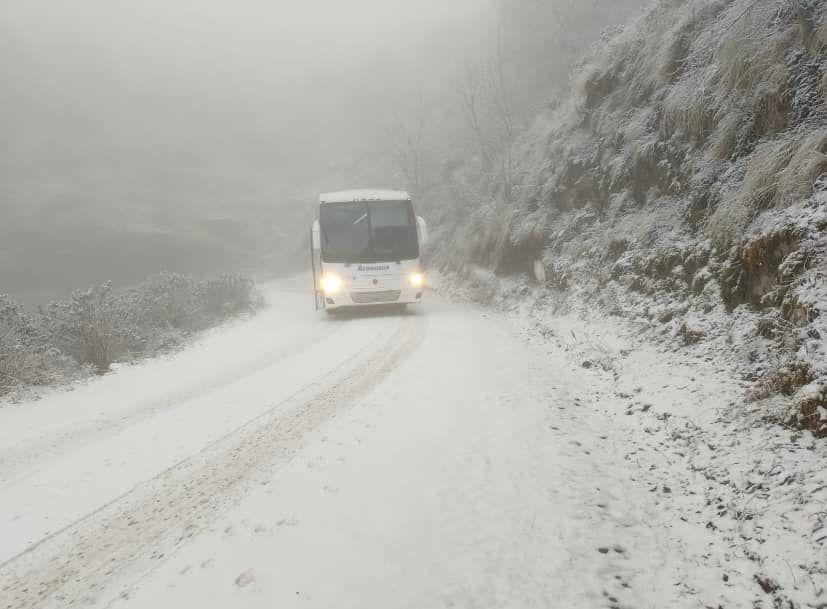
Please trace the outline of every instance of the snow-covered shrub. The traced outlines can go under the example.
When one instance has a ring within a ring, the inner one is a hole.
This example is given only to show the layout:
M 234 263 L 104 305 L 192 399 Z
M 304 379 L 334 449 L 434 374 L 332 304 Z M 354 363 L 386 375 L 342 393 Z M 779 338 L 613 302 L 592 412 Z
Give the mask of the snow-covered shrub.
M 686 321 L 684 321 L 678 330 L 678 333 L 684 345 L 692 345 L 698 343 L 704 338 L 705 334 L 702 329 L 695 327 Z
M 827 379 L 819 379 L 802 386 L 795 395 L 794 403 L 795 407 L 793 422 L 810 429 L 819 437 L 827 437 Z
M 141 327 L 160 329 L 169 327 L 176 328 L 195 328 L 199 326 L 201 309 L 198 296 L 198 282 L 192 277 L 175 273 L 163 272 L 151 277 L 129 292 L 128 296 L 132 310 L 131 319 Z
M 131 352 L 152 349 L 152 343 L 157 344 L 159 338 L 163 342 L 177 333 L 186 333 L 206 328 L 226 316 L 254 310 L 259 304 L 253 281 L 238 275 L 228 274 L 217 278 L 200 281 L 190 276 L 167 272 L 162 272 L 149 278 L 139 285 L 118 296 L 126 313 L 125 321 L 133 330 L 138 342 L 132 345 Z
M 128 311 L 123 302 L 113 291 L 111 283 L 106 283 L 89 288 L 84 291 L 75 291 L 68 300 L 51 302 L 43 311 L 42 317 L 43 329 L 50 343 L 82 364 L 90 364 L 100 373 L 107 372 L 114 359 L 124 353 L 130 329 L 127 323 Z
M 84 373 L 83 368 L 72 358 L 62 353 L 53 345 L 48 342 L 48 338 L 44 330 L 41 318 L 27 314 L 22 306 L 5 295 L 0 295 L 0 396 L 28 386 L 48 384 L 78 377 Z
M 37 355 L 35 347 L 37 330 L 32 320 L 24 312 L 22 306 L 5 295 L 0 295 L 0 396 L 18 385 L 35 380 L 38 376 L 38 368 Z
M 18 387 L 48 384 L 77 378 L 90 372 L 106 373 L 113 362 L 147 356 L 180 344 L 188 333 L 209 327 L 232 315 L 253 311 L 262 304 L 252 280 L 236 275 L 225 275 L 217 279 L 200 281 L 188 276 L 171 273 L 159 273 L 134 288 L 115 291 L 110 282 L 75 292 L 68 299 L 51 302 L 33 315 L 27 314 L 22 306 L 5 296 L 0 294 L 0 396 Z
M 225 316 L 250 311 L 256 307 L 257 299 L 254 282 L 250 279 L 236 274 L 224 274 L 218 278 L 206 281 L 198 289 L 198 296 L 203 306 L 203 310 L 209 314 L 219 316 Z

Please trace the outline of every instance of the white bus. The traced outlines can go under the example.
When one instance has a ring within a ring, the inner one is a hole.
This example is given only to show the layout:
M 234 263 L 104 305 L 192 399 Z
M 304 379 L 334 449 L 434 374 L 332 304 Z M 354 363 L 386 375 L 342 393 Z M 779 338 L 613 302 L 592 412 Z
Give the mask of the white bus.
M 318 215 L 311 230 L 311 253 L 316 309 L 324 308 L 329 312 L 344 307 L 396 304 L 402 306 L 422 302 L 425 280 L 420 258 L 421 249 L 427 240 L 427 228 L 423 219 L 415 215 L 412 201 L 408 192 L 388 190 L 349 190 L 320 195 Z

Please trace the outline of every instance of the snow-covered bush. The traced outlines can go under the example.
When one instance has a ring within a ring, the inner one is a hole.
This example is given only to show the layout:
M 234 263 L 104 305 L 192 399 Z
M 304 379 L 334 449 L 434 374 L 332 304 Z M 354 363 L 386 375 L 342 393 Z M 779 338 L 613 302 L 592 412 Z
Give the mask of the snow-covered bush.
M 49 303 L 35 314 L 27 314 L 22 306 L 6 296 L 0 295 L 0 396 L 18 387 L 49 384 L 80 376 L 86 370 L 107 373 L 112 363 L 149 355 L 181 343 L 188 334 L 214 325 L 229 316 L 254 311 L 261 303 L 252 280 L 236 275 L 225 275 L 215 279 L 200 281 L 189 276 L 164 272 L 149 278 L 138 286 L 124 290 L 115 290 L 110 282 L 72 293 L 70 298 Z
M 803 386 L 796 393 L 794 402 L 796 407 L 793 422 L 810 429 L 819 437 L 827 437 L 827 380 L 820 379 Z
M 201 309 L 198 296 L 198 282 L 190 276 L 167 272 L 162 272 L 149 278 L 127 294 L 129 305 L 132 310 L 131 319 L 139 326 L 145 328 L 163 328 L 167 327 L 192 329 L 199 326 Z
M 0 295 L 0 394 L 6 393 L 13 387 L 29 379 L 36 378 L 37 362 L 32 350 L 35 340 L 36 329 L 30 318 L 26 316 L 21 306 L 13 301 L 5 295 Z
M 226 274 L 217 278 L 200 281 L 190 276 L 167 272 L 163 272 L 149 278 L 142 283 L 118 296 L 126 313 L 127 324 L 135 331 L 131 334 L 130 352 L 152 349 L 153 339 L 165 339 L 177 333 L 186 333 L 206 328 L 225 317 L 254 310 L 259 304 L 254 284 L 251 279 L 233 274 Z
M 0 295 L 0 396 L 21 387 L 53 383 L 65 378 L 73 378 L 82 373 L 82 367 L 72 358 L 63 354 L 59 350 L 49 343 L 40 318 L 28 315 L 21 305 L 5 295 Z
M 62 352 L 71 356 L 80 363 L 93 365 L 100 374 L 108 371 L 111 364 L 116 358 L 124 353 L 128 335 L 130 330 L 127 323 L 128 315 L 123 303 L 113 291 L 110 282 L 81 291 L 75 291 L 68 300 L 51 302 L 43 311 L 42 318 L 43 329 L 47 336 L 48 341 Z
M 248 311 L 254 309 L 256 305 L 256 296 L 254 282 L 248 278 L 233 274 L 225 274 L 216 279 L 206 281 L 199 288 L 199 299 L 206 313 L 217 316 L 226 316 Z

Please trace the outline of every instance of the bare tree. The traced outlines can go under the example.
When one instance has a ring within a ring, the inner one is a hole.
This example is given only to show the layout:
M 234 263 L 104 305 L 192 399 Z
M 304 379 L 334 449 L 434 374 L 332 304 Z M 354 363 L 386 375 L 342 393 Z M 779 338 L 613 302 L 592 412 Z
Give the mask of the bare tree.
M 491 71 L 490 86 L 491 94 L 494 104 L 494 112 L 498 122 L 498 147 L 503 195 L 506 201 L 510 202 L 513 196 L 514 180 L 514 165 L 513 152 L 515 135 L 514 118 L 508 89 L 505 82 L 502 40 L 502 20 L 498 21 L 496 53 Z
M 473 137 L 486 170 L 490 170 L 493 164 L 490 142 L 486 130 L 483 114 L 486 89 L 484 70 L 481 66 L 467 61 L 457 81 L 457 91 L 462 111 Z
M 514 187 L 514 165 L 513 150 L 516 133 L 515 124 L 509 89 L 506 83 L 505 64 L 503 55 L 501 25 L 498 24 L 495 50 L 493 56 L 489 61 L 478 64 L 467 63 L 457 80 L 457 91 L 462 112 L 477 147 L 484 171 L 492 178 L 492 183 L 497 185 L 502 192 L 503 198 L 508 201 L 512 200 Z
M 395 114 L 393 121 L 385 127 L 386 138 L 397 169 L 403 174 L 410 191 L 420 194 L 425 186 L 424 171 L 424 137 L 426 125 L 426 113 L 422 97 L 420 94 L 415 111 L 410 116 L 410 120 L 406 121 Z
M 548 9 L 553 20 L 554 32 L 555 37 L 564 51 L 570 56 L 574 56 L 580 52 L 579 36 L 582 36 L 582 29 L 576 21 L 575 17 L 578 13 L 578 9 L 582 10 L 581 0 L 558 0 L 558 2 L 550 4 Z M 591 4 L 596 7 L 596 1 Z

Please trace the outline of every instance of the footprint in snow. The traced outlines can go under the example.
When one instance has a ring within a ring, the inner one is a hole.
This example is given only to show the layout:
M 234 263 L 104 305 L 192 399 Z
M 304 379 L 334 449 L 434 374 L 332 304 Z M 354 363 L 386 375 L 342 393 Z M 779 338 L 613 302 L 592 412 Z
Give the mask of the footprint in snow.
M 246 587 L 251 584 L 255 581 L 255 574 L 253 569 L 248 569 L 239 575 L 235 580 L 235 585 L 241 588 Z

